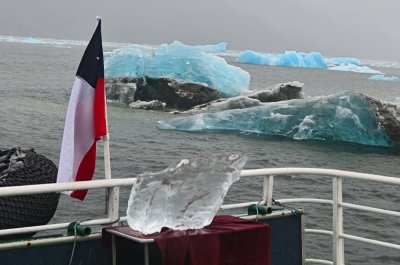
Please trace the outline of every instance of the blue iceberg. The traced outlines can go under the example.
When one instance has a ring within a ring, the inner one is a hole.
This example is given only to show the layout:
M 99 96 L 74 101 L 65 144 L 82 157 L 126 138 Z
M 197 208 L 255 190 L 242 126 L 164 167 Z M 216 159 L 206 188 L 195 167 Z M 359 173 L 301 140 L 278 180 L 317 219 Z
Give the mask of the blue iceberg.
M 237 56 L 236 61 L 238 63 L 262 65 L 289 67 L 312 68 L 327 69 L 331 70 L 344 71 L 373 74 L 383 74 L 379 71 L 366 66 L 361 66 L 361 63 L 358 59 L 350 57 L 346 57 L 324 58 L 319 52 L 303 53 L 305 52 L 287 51 L 282 54 L 262 54 L 251 50 L 247 50 L 242 52 Z
M 8 42 L 13 43 L 11 42 L 16 42 L 15 38 L 13 37 L 15 36 L 0 36 L 0 41 Z
M 152 47 L 133 44 L 123 48 L 116 49 L 111 53 L 107 53 L 105 59 L 105 75 L 108 77 L 121 77 L 125 76 L 132 77 L 141 77 L 145 75 L 147 64 L 148 66 L 153 55 Z
M 238 67 L 230 65 L 222 58 L 205 52 L 201 49 L 196 47 L 186 45 L 176 41 L 170 44 L 164 44 L 154 49 L 148 46 L 132 45 L 122 48 L 114 50 L 112 54 L 108 55 L 105 61 L 105 75 L 108 77 L 120 77 L 125 76 L 138 78 L 145 76 L 156 78 L 164 77 L 202 84 L 218 90 L 224 97 L 236 96 L 248 91 L 250 82 L 250 74 Z
M 393 76 L 377 75 L 373 75 L 368 78 L 372 80 L 383 81 L 400 81 L 399 77 Z
M 262 54 L 249 50 L 244 51 L 237 56 L 236 61 L 237 63 L 252 64 L 287 67 L 296 67 L 313 68 L 317 68 L 326 69 L 327 65 L 324 60 L 324 59 L 320 53 L 316 52 L 307 53 L 291 51 L 287 51 L 283 54 Z
M 326 58 L 324 59 L 327 64 L 330 65 L 351 64 L 356 65 L 361 65 L 361 63 L 358 59 L 350 57 L 336 57 L 334 58 Z
M 349 63 L 342 63 L 340 64 L 335 66 L 329 67 L 329 70 L 343 71 L 347 71 L 359 73 L 376 74 L 382 74 L 382 72 L 373 69 L 367 66 L 361 66 Z
M 380 101 L 355 92 L 344 92 L 333 95 L 308 99 L 298 99 L 269 103 L 259 106 L 242 109 L 229 110 L 215 113 L 206 113 L 164 121 L 159 121 L 157 125 L 158 129 L 171 129 L 191 132 L 200 131 L 234 131 L 270 135 L 277 135 L 299 140 L 310 139 L 352 142 L 367 145 L 390 147 L 400 144 L 400 107 L 392 103 L 388 106 Z
M 26 38 L 23 42 L 25 43 L 32 44 L 43 44 L 43 41 L 42 40 L 30 37 Z
M 79 42 L 77 41 L 66 40 L 48 39 L 42 38 L 24 37 L 4 36 L 0 36 L 0 42 L 18 43 L 29 44 L 39 45 L 43 45 L 60 48 L 71 48 L 71 46 L 67 45 L 68 43 L 72 45 L 78 45 Z M 79 45 L 87 45 L 87 42 L 82 42 Z
M 222 42 L 217 44 L 201 45 L 196 45 L 195 47 L 199 48 L 204 51 L 207 52 L 213 53 L 226 52 L 227 50 L 227 44 L 226 42 Z

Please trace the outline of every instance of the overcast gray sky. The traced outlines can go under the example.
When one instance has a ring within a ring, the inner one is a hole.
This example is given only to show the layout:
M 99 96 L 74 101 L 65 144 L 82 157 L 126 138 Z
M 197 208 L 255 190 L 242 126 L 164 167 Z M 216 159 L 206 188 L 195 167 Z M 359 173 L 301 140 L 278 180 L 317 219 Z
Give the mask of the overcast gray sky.
M 317 0 L 180 0 L 60 0 L 0 0 L 0 35 L 26 36 L 80 40 L 88 40 L 93 32 L 95 25 L 95 16 L 100 15 L 103 19 L 103 41 L 125 42 L 141 44 L 156 44 L 169 43 L 176 40 L 189 44 L 213 44 L 221 42 L 228 42 L 228 49 L 237 50 L 249 49 L 261 52 L 279 53 L 288 50 L 292 50 L 308 52 L 315 51 L 321 52 L 324 56 L 352 56 L 362 59 L 377 59 L 393 61 L 400 61 L 400 21 L 399 16 L 400 0 L 337 0 L 333 1 Z

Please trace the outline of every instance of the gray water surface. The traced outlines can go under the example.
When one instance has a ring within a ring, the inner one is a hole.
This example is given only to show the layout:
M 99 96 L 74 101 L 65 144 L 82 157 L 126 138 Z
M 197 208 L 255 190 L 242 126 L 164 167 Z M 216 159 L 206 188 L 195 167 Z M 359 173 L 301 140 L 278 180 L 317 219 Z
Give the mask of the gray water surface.
M 155 129 L 156 121 L 174 118 L 172 113 L 136 110 L 109 104 L 108 109 L 112 174 L 114 178 L 132 177 L 144 172 L 164 170 L 170 163 L 186 158 L 220 152 L 230 153 L 239 152 L 249 157 L 245 169 L 264 167 L 323 167 L 400 177 L 400 150 L 371 147 L 348 143 L 315 141 L 298 141 L 284 138 L 234 133 L 190 133 Z M 11 43 L 0 43 L 0 148 L 20 147 L 33 148 L 58 164 L 59 155 L 67 106 L 77 67 L 84 50 L 84 46 L 74 46 L 70 49 L 39 45 Z M 345 90 L 359 91 L 378 98 L 392 101 L 400 95 L 400 83 L 368 80 L 369 75 L 316 69 L 287 68 L 249 65 L 239 65 L 251 74 L 251 89 L 262 89 L 281 82 L 298 81 L 305 83 L 303 90 L 306 96 L 328 95 Z M 400 243 L 400 219 L 346 210 L 345 229 L 347 233 Z M 344 199 L 352 203 L 369 204 L 387 209 L 400 210 L 400 197 L 398 188 L 390 185 L 344 181 Z M 62 196 L 53 222 L 81 221 L 104 216 L 104 190 L 91 190 L 84 202 Z M 331 198 L 331 182 L 323 178 L 286 176 L 275 180 L 274 198 L 293 197 L 308 197 Z M 346 241 L 346 264 L 400 264 L 400 255 L 397 251 Z M 225 202 L 258 201 L 262 194 L 262 178 L 240 179 L 230 188 Z M 322 228 L 331 230 L 331 209 L 318 205 L 290 205 L 306 208 L 306 228 Z M 307 236 L 308 258 L 331 258 L 330 250 L 331 240 L 325 236 Z M 99 144 L 95 178 L 102 178 L 103 173 L 101 144 Z M 130 190 L 124 187 L 121 191 L 121 214 L 124 215 Z M 400 76 L 400 69 L 394 68 L 377 69 L 392 75 Z

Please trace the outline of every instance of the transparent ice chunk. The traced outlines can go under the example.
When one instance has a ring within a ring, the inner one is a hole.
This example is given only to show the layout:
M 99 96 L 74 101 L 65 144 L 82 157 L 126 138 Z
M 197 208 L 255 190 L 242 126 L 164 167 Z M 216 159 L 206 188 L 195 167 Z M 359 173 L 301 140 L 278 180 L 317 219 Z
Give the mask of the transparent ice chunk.
M 207 157 L 199 157 L 192 159 L 185 159 L 177 163 L 171 165 L 166 169 L 160 172 L 150 173 L 144 173 L 138 176 L 137 183 L 133 186 L 128 203 L 127 214 L 127 220 L 130 227 L 145 234 L 149 234 L 159 232 L 161 228 L 166 227 L 178 230 L 202 228 L 210 223 L 222 204 L 224 198 L 231 184 L 240 179 L 240 172 L 247 161 L 247 157 L 237 154 L 230 155 L 220 154 L 214 154 Z

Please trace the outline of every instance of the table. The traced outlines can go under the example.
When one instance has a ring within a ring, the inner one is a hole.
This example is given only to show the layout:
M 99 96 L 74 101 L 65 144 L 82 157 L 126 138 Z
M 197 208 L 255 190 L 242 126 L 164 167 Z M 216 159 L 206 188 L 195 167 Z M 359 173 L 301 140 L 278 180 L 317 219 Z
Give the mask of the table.
M 216 264 L 221 265 L 237 263 L 235 264 L 242 264 L 269 265 L 270 233 L 269 225 L 265 223 L 252 221 L 236 217 L 225 215 L 217 215 L 213 220 L 211 224 L 201 229 L 191 229 L 178 231 L 170 229 L 164 229 L 159 233 L 149 235 L 145 235 L 126 226 L 109 227 L 103 230 L 103 237 L 111 241 L 113 265 L 116 265 L 116 245 L 115 240 L 118 238 L 124 238 L 144 245 L 144 265 L 150 265 L 149 248 L 149 244 L 157 244 L 160 251 L 163 265 L 203 264 L 208 265 Z

